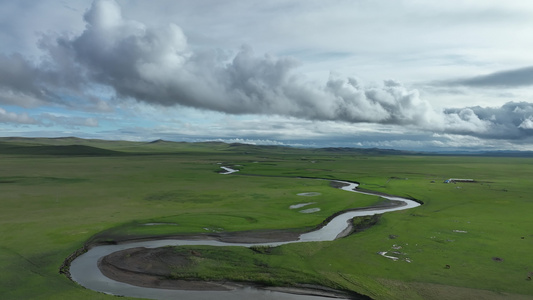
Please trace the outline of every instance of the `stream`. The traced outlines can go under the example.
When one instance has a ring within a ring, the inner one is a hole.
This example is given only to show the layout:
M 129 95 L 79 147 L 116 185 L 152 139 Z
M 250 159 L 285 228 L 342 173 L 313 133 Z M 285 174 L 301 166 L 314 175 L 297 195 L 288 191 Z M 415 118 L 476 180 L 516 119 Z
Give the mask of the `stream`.
M 74 259 L 70 266 L 71 279 L 86 288 L 108 294 L 131 297 L 154 299 L 207 300 L 213 299 L 228 300 L 242 300 L 246 299 L 263 300 L 271 299 L 282 300 L 317 300 L 332 299 L 329 297 L 296 294 L 244 286 L 228 291 L 202 291 L 167 289 L 141 287 L 113 280 L 103 275 L 98 267 L 98 261 L 103 257 L 117 251 L 138 247 L 153 248 L 168 246 L 199 245 L 220 246 L 239 246 L 248 247 L 261 245 L 268 246 L 277 246 L 285 244 L 305 242 L 332 241 L 342 235 L 349 226 L 349 221 L 353 218 L 359 216 L 365 216 L 413 208 L 421 205 L 414 201 L 400 197 L 379 195 L 369 192 L 361 192 L 356 190 L 357 184 L 355 183 L 333 180 L 347 185 L 341 188 L 346 191 L 373 195 L 395 201 L 402 201 L 404 205 L 387 208 L 350 211 L 338 215 L 323 227 L 317 230 L 301 234 L 297 240 L 281 242 L 263 243 L 230 243 L 211 240 L 184 240 L 172 239 L 135 242 L 113 245 L 96 246 Z M 227 172 L 221 174 L 230 174 L 237 171 L 230 168 L 222 167 Z

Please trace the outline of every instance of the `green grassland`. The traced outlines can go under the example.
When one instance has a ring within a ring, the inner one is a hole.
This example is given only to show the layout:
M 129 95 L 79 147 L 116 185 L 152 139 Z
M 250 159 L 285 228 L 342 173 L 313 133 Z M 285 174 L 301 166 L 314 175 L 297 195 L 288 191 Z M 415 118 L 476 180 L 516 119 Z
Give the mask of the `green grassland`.
M 196 247 L 204 255 L 187 274 L 174 273 L 176 277 L 193 275 L 207 279 L 227 278 L 283 284 L 312 283 L 354 291 L 379 299 L 533 299 L 533 281 L 527 279 L 533 275 L 533 200 L 531 182 L 533 175 L 533 158 L 519 158 L 462 156 L 387 155 L 344 149 L 300 149 L 214 143 L 174 143 L 159 141 L 152 143 L 115 142 L 74 139 L 0 139 L 0 299 L 113 299 L 109 296 L 84 289 L 58 272 L 63 260 L 87 241 L 110 236 L 133 238 L 148 235 L 187 234 L 269 229 L 309 230 L 337 211 L 377 204 L 380 198 L 332 189 L 328 181 L 308 178 L 327 178 L 361 182 L 361 188 L 418 199 L 425 204 L 415 209 L 384 214 L 376 225 L 362 232 L 332 242 L 306 243 L 284 245 L 266 253 L 238 247 L 211 248 Z M 318 213 L 304 214 L 288 209 L 290 205 L 310 201 L 322 209 Z M 452 178 L 475 178 L 475 183 L 443 184 L 443 179 Z M 233 175 L 218 175 L 221 164 L 241 170 Z M 381 256 L 378 251 L 399 251 L 397 262 Z M 318 192 L 319 196 L 304 198 L 297 193 Z M 169 225 L 143 226 L 150 222 Z M 231 261 L 241 257 L 238 264 Z

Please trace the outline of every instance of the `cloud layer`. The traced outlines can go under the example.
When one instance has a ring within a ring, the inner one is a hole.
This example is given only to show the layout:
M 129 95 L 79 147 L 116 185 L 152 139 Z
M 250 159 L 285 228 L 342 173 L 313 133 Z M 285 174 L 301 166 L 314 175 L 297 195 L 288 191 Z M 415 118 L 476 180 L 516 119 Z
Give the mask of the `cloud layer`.
M 533 136 L 533 104 L 524 102 L 510 102 L 498 108 L 471 107 L 437 110 L 415 90 L 411 90 L 390 79 L 380 85 L 366 86 L 354 78 L 332 74 L 326 82 L 314 82 L 298 72 L 299 62 L 292 58 L 255 54 L 251 47 L 243 46 L 234 56 L 217 49 L 196 48 L 191 46 L 181 28 L 175 24 L 159 27 L 154 27 L 123 17 L 120 6 L 114 0 L 97 0 L 84 15 L 85 29 L 80 35 L 44 36 L 39 46 L 47 55 L 38 60 L 31 60 L 19 54 L 8 55 L 0 54 L 0 104 L 34 107 L 46 104 L 81 109 L 86 111 L 109 110 L 109 105 L 95 93 L 95 88 L 110 89 L 118 101 L 131 99 L 157 106 L 185 106 L 231 114 L 248 114 L 275 115 L 308 120 L 355 123 L 369 123 L 404 126 L 418 130 L 495 139 L 517 139 Z M 473 86 L 520 85 L 533 83 L 533 67 L 462 80 L 460 84 Z M 0 110 L 0 120 L 18 120 L 22 123 L 38 122 L 26 115 L 14 115 Z M 96 119 L 81 119 L 70 121 L 79 126 L 97 126 Z M 49 120 L 61 118 L 48 116 Z
M 478 76 L 445 82 L 442 84 L 449 85 L 459 85 L 475 87 L 493 87 L 497 88 L 504 87 L 514 87 L 529 86 L 533 85 L 533 65 L 528 67 L 521 68 L 510 70 L 500 71 L 485 75 Z

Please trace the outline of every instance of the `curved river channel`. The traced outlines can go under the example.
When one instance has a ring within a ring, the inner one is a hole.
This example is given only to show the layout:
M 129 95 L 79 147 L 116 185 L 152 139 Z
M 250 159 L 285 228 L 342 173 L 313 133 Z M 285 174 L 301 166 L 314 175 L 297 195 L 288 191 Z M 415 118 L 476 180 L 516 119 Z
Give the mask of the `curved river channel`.
M 377 196 L 395 201 L 402 201 L 404 205 L 387 208 L 351 211 L 338 215 L 322 228 L 311 232 L 301 234 L 297 240 L 292 241 L 265 243 L 229 243 L 211 240 L 181 240 L 173 239 L 136 242 L 114 245 L 97 246 L 92 248 L 72 261 L 70 268 L 70 273 L 73 280 L 86 288 L 108 294 L 139 298 L 158 299 L 203 300 L 218 299 L 222 300 L 227 299 L 237 300 L 242 299 L 250 299 L 259 300 L 264 299 L 297 300 L 332 299 L 327 297 L 304 295 L 287 293 L 250 287 L 243 287 L 228 291 L 201 291 L 149 288 L 136 286 L 116 281 L 104 276 L 98 267 L 98 260 L 114 252 L 137 247 L 154 248 L 168 246 L 197 245 L 222 246 L 239 246 L 248 247 L 261 245 L 268 246 L 277 246 L 285 244 L 305 242 L 330 241 L 334 240 L 344 232 L 349 226 L 349 222 L 353 217 L 370 215 L 413 208 L 421 205 L 414 201 L 400 197 L 379 195 L 367 192 L 360 192 L 354 189 L 359 185 L 350 182 L 336 181 L 347 185 L 341 188 L 346 191 L 362 193 Z M 223 167 L 227 174 L 238 171 L 229 168 Z

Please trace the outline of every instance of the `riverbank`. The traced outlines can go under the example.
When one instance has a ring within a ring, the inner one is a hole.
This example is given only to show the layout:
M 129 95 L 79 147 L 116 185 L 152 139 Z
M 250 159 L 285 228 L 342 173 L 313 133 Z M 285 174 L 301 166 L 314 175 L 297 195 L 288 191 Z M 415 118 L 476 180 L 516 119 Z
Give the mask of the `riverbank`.
M 153 288 L 198 291 L 229 291 L 247 288 L 251 287 L 255 289 L 281 292 L 293 294 L 345 299 L 371 299 L 351 292 L 340 291 L 325 287 L 308 284 L 303 284 L 289 287 L 283 286 L 271 286 L 255 282 L 238 282 L 225 280 L 221 281 L 207 281 L 194 278 L 184 279 L 173 279 L 176 268 L 186 269 L 192 262 L 191 257 L 199 257 L 203 255 L 200 251 L 186 251 L 178 254 L 173 247 L 155 248 L 138 248 L 128 249 L 110 254 L 99 261 L 98 267 L 105 276 L 114 280 L 142 287 Z

